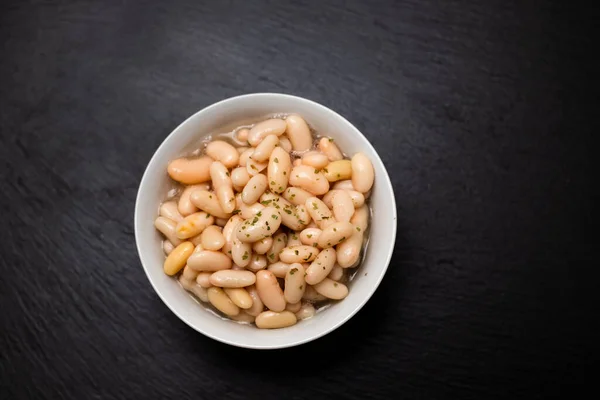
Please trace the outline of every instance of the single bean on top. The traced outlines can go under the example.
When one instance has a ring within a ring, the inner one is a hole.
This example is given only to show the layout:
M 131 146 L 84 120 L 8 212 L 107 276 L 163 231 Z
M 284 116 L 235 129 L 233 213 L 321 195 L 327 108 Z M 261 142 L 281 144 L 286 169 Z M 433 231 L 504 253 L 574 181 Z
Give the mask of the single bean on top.
M 171 276 L 177 276 L 181 286 L 228 318 L 241 323 L 254 323 L 257 328 L 266 329 L 284 328 L 311 317 L 328 303 L 344 299 L 349 291 L 347 284 L 351 276 L 350 269 L 358 267 L 368 229 L 369 217 L 368 199 L 374 182 L 374 166 L 362 152 L 347 158 L 332 138 L 316 136 L 302 116 L 291 114 L 240 127 L 205 144 L 199 156 L 184 157 L 171 161 L 167 168 L 168 175 L 181 186 L 177 195 L 166 199 L 161 205 L 155 223 L 156 229 L 164 236 L 163 249 L 165 253 L 164 272 Z

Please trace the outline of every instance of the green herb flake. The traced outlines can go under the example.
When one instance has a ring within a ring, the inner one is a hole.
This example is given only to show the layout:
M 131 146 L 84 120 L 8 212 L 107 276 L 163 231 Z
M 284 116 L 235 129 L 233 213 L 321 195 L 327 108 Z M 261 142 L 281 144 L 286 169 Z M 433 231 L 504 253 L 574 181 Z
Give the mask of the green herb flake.
M 316 169 L 314 171 L 315 174 L 319 173 L 319 171 L 320 170 Z
M 332 138 L 327 139 L 330 141 L 328 142 L 334 142 L 334 139 Z
M 312 202 L 312 206 L 314 210 L 317 210 L 318 208 L 317 204 L 314 202 Z
M 314 235 L 310 234 L 305 235 L 309 238 L 313 238 L 311 237 Z
M 264 200 L 266 201 L 261 201 L 261 204 L 266 206 L 267 205 L 273 200 Z
M 271 259 L 274 259 L 275 255 L 274 253 L 271 253 L 267 256 Z
M 341 176 L 338 172 L 337 177 L 338 178 L 342 177 Z
M 285 171 L 283 171 L 283 175 L 286 176 L 287 174 L 287 172 Z
M 338 284 L 336 281 L 334 284 L 334 287 L 337 287 L 338 285 Z
M 251 164 L 250 167 L 255 170 L 257 170 L 257 167 L 253 164 Z
M 298 270 L 297 268 L 293 268 L 289 270 L 290 274 L 290 275 L 294 275 Z
M 272 180 L 270 183 L 270 184 L 274 186 L 275 184 L 276 186 L 276 182 Z
M 299 290 L 302 290 L 303 289 L 303 285 L 300 285 L 299 288 Z
M 284 211 L 288 214 L 292 214 L 292 211 L 288 209 L 284 209 Z
M 299 251 L 298 250 L 294 250 L 295 255 L 299 255 Z
M 361 231 L 360 227 L 356 227 L 356 229 L 359 233 Z
M 281 186 L 279 186 L 278 190 L 281 191 L 283 191 L 283 187 Z
M 258 217 L 262 216 L 262 212 L 260 211 L 256 214 Z
M 246 251 L 243 256 L 242 258 L 243 260 L 247 260 L 249 257 L 248 252 Z
M 209 219 L 211 216 L 211 214 L 207 213 L 206 215 L 206 219 Z
M 250 235 L 248 234 L 246 234 L 246 237 L 250 237 Z
M 332 231 L 337 232 L 337 229 L 335 228 L 332 229 L 334 230 Z
M 229 172 L 228 172 L 226 172 L 226 176 L 228 176 L 229 178 L 230 174 Z
M 275 163 L 278 163 L 279 161 L 277 157 L 275 157 L 274 160 Z
M 296 195 L 297 194 L 291 194 L 291 198 L 294 198 Z
M 276 220 L 279 218 L 277 215 L 273 214 L 271 217 Z

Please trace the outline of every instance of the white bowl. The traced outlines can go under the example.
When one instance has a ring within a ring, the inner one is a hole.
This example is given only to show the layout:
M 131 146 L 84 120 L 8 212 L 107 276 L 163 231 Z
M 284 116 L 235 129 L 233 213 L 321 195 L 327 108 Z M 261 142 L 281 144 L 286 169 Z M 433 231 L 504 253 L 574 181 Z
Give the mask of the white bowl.
M 376 151 L 360 131 L 343 117 L 326 107 L 306 99 L 289 95 L 270 93 L 257 93 L 230 98 L 207 107 L 193 115 L 176 128 L 163 142 L 152 157 L 141 180 L 135 207 L 135 233 L 137 246 L 141 261 L 147 276 L 158 295 L 174 314 L 191 327 L 207 336 L 219 341 L 236 346 L 258 349 L 272 349 L 290 347 L 314 340 L 336 329 L 358 312 L 374 293 L 386 271 L 392 255 L 396 233 L 396 208 L 393 190 L 387 171 Z M 284 329 L 266 330 L 221 319 L 201 305 L 172 278 L 163 273 L 164 256 L 161 244 L 161 237 L 153 225 L 159 206 L 172 184 L 166 172 L 168 162 L 188 150 L 204 136 L 215 132 L 223 126 L 235 126 L 232 122 L 256 120 L 271 113 L 299 113 L 315 129 L 322 134 L 333 137 L 342 151 L 350 155 L 361 151 L 372 161 L 375 172 L 375 182 L 370 200 L 372 215 L 370 222 L 370 236 L 365 258 L 349 287 L 349 296 L 318 313 L 314 317 Z

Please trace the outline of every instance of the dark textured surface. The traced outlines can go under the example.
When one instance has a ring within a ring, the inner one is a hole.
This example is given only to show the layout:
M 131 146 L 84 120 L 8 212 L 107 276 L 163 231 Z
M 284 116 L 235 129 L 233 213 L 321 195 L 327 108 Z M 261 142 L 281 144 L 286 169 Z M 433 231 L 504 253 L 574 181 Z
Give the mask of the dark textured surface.
M 571 2 L 513 1 L 464 2 L 423 0 L 375 2 L 205 2 L 193 1 L 48 2 L 0 2 L 0 163 L 2 227 L 0 231 L 0 398 L 229 398 L 294 399 L 342 396 L 346 398 L 533 398 L 564 394 L 591 381 L 590 367 L 597 361 L 596 335 L 590 326 L 598 320 L 597 282 L 589 277 L 594 269 L 590 239 L 592 223 L 592 133 L 598 133 L 596 69 L 587 53 L 596 47 L 591 38 L 593 11 L 572 7 Z M 344 115 L 368 136 L 388 167 L 397 197 L 399 228 L 394 257 L 382 286 L 363 310 L 341 329 L 311 344 L 283 351 L 257 352 L 228 347 L 200 335 L 179 321 L 155 295 L 141 268 L 135 249 L 132 220 L 137 185 L 153 152 L 168 133 L 186 117 L 215 101 L 238 94 L 263 91 L 292 93 L 321 102 Z

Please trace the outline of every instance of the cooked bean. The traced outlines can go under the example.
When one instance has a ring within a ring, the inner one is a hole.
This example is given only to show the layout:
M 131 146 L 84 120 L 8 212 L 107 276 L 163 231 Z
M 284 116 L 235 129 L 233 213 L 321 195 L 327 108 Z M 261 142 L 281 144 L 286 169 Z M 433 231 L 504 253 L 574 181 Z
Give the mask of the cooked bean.
M 248 174 L 247 169 L 242 167 L 232 169 L 231 176 L 232 183 L 236 191 L 241 191 L 250 179 L 250 175 Z
M 297 321 L 295 314 L 289 311 L 276 312 L 272 311 L 264 311 L 257 316 L 255 320 L 256 326 L 261 329 L 277 329 L 287 327 L 294 325 Z
M 288 247 L 301 245 L 303 244 L 298 233 L 294 232 L 290 232 L 288 235 L 287 246 Z
M 312 304 L 307 302 L 303 302 L 301 305 L 300 309 L 295 314 L 298 320 L 304 320 L 312 317 L 315 315 L 316 311 L 313 305 Z
M 195 270 L 200 272 L 230 269 L 232 264 L 231 259 L 221 252 L 206 250 L 193 253 L 187 260 L 187 265 L 188 265 Z
M 282 311 L 285 309 L 286 303 L 283 292 L 280 287 L 276 277 L 273 273 L 267 270 L 262 270 L 257 272 L 256 277 L 256 283 L 255 285 L 261 300 L 267 308 L 273 311 Z
M 310 166 L 317 169 L 321 169 L 326 167 L 330 161 L 326 155 L 318 151 L 313 151 L 305 153 L 302 157 L 302 164 Z
M 243 128 L 236 131 L 234 136 L 236 140 L 242 143 L 247 143 L 248 136 L 249 132 L 249 129 L 245 128 Z
M 206 150 L 206 154 L 214 160 L 221 162 L 225 167 L 230 168 L 234 167 L 238 164 L 239 158 L 239 154 L 236 148 L 230 144 L 224 141 L 219 140 L 215 140 L 207 144 Z
M 282 249 L 286 247 L 287 239 L 287 235 L 284 233 L 280 233 L 273 236 L 273 243 L 272 247 L 268 250 L 267 254 L 267 258 L 270 263 L 279 262 L 279 254 Z
M 299 237 L 302 244 L 309 246 L 317 246 L 318 242 L 318 240 L 322 232 L 323 231 L 317 228 L 307 228 L 300 232 Z
M 253 146 L 257 146 L 266 136 L 270 135 L 274 135 L 281 136 L 285 131 L 287 126 L 285 121 L 280 119 L 269 119 L 258 123 L 251 128 L 248 135 L 248 142 Z
M 330 163 L 324 168 L 325 175 L 326 179 L 330 182 L 335 182 L 341 180 L 346 180 L 352 178 L 352 164 L 350 160 L 338 160 Z
M 258 212 L 262 211 L 266 207 L 262 204 L 257 202 L 251 205 L 246 205 L 243 201 L 240 193 L 236 197 L 236 206 L 240 216 L 245 219 L 250 219 L 254 217 Z
M 195 245 L 194 252 L 194 253 L 199 252 L 204 250 L 204 249 L 201 244 L 197 244 L 199 245 Z
M 299 221 L 302 225 L 306 225 L 312 221 L 312 219 L 305 206 L 306 205 L 298 205 L 300 206 L 296 206 L 296 213 L 298 216 Z
M 247 146 L 240 146 L 242 147 L 237 147 L 236 149 L 240 155 L 240 156 L 246 151 L 251 148 Z
M 194 282 L 196 281 L 186 279 L 182 274 L 179 278 L 179 281 L 182 287 L 196 296 L 200 300 L 203 302 L 209 302 L 207 290 L 199 285 Z
M 355 207 L 351 198 L 347 191 L 341 190 L 336 191 L 332 199 L 332 206 L 333 214 L 336 220 L 340 222 L 349 222 L 351 218 L 355 211 Z
M 374 182 L 374 171 L 373 166 L 370 160 L 362 153 L 356 153 L 352 158 L 351 164 L 352 170 L 352 182 L 354 189 L 362 193 L 368 192 L 371 188 Z
M 232 235 L 232 248 L 231 250 L 232 254 L 232 258 L 235 264 L 242 267 L 245 267 L 249 265 L 251 261 L 252 251 L 250 243 L 243 242 L 239 240 L 236 234 L 237 228 Z M 242 225 L 241 222 L 238 227 Z
M 333 139 L 327 138 L 323 138 L 319 140 L 318 146 L 319 150 L 327 156 L 330 161 L 335 161 L 343 159 L 343 155 L 335 143 Z
M 337 182 L 333 185 L 332 189 L 337 190 L 356 190 L 353 185 L 351 180 L 343 180 Z
M 176 234 L 179 239 L 187 239 L 202 233 L 206 227 L 211 226 L 214 222 L 214 218 L 208 214 L 204 212 L 197 212 L 186 217 L 176 225 Z
M 319 199 L 315 197 L 312 197 L 307 200 L 305 205 L 308 212 L 319 228 L 323 229 L 336 222 L 331 211 L 325 204 L 324 202 Z
M 272 247 L 273 243 L 273 237 L 266 237 L 254 243 L 252 247 L 254 252 L 257 254 L 261 255 L 266 254 L 268 250 Z
M 212 181 L 221 209 L 226 213 L 231 213 L 235 207 L 235 201 L 231 178 L 227 167 L 219 161 L 216 161 L 211 164 L 210 171 Z
M 250 179 L 245 186 L 241 195 L 241 198 L 245 204 L 250 205 L 256 203 L 264 192 L 268 186 L 267 177 L 262 174 L 257 174 Z
M 196 278 L 196 283 L 203 287 L 204 288 L 208 288 L 214 285 L 209 281 L 212 274 L 213 273 L 207 272 L 199 272 Z
M 261 197 L 261 203 L 269 205 L 279 210 L 282 218 L 281 224 L 295 231 L 300 230 L 304 228 L 304 223 L 303 225 L 295 207 L 282 197 L 277 194 L 269 192 L 265 192 Z
M 201 241 L 203 248 L 214 251 L 219 250 L 223 247 L 225 243 L 225 239 L 219 227 L 213 225 L 206 228 L 201 234 Z
M 169 164 L 167 170 L 171 178 L 184 184 L 195 184 L 205 182 L 210 180 L 210 173 L 209 171 L 210 165 L 213 161 L 212 157 L 203 156 L 202 157 L 193 159 L 183 158 L 176 159 Z
M 239 240 L 245 242 L 255 242 L 265 237 L 273 235 L 277 230 L 281 223 L 281 215 L 277 209 L 273 207 L 266 207 L 257 214 L 253 219 L 249 219 L 239 226 L 236 232 L 236 235 Z
M 193 252 L 194 248 L 193 244 L 189 242 L 183 242 L 174 249 L 169 255 L 166 259 L 164 263 L 164 272 L 168 275 L 174 275 L 180 271 L 186 264 L 186 262 Z
M 289 303 L 296 303 L 300 302 L 304 293 L 306 287 L 305 278 L 305 271 L 303 266 L 299 263 L 295 263 L 290 266 L 287 272 L 285 278 L 285 285 L 284 294 L 285 300 Z
M 241 310 L 239 314 L 234 316 L 228 316 L 233 320 L 234 320 L 243 324 L 251 324 L 255 321 L 255 317 L 249 314 L 244 310 Z
M 154 225 L 156 229 L 160 231 L 167 239 L 170 242 L 175 246 L 181 245 L 182 241 L 177 237 L 176 230 L 177 223 L 165 217 L 159 216 L 155 221 Z
M 279 138 L 275 135 L 269 135 L 260 142 L 251 156 L 252 159 L 258 162 L 263 162 L 269 159 L 270 155 L 279 143 Z
M 307 286 L 305 292 L 302 298 L 305 300 L 313 302 L 317 302 L 322 301 L 327 299 L 326 297 L 318 293 L 312 286 L 308 285 Z
M 313 141 L 310 129 L 304 119 L 298 115 L 290 115 L 285 119 L 287 126 L 286 133 L 292 145 L 293 150 L 298 151 L 304 151 L 310 149 Z
M 228 296 L 235 305 L 242 309 L 247 309 L 251 308 L 252 304 L 252 299 L 248 293 L 244 288 L 231 288 L 227 287 L 223 289 Z
M 162 203 L 160 207 L 159 214 L 160 215 L 176 222 L 182 221 L 183 217 L 178 210 L 177 203 L 173 200 Z
M 363 233 L 361 232 L 355 231 L 350 237 L 336 246 L 337 257 L 337 261 L 340 266 L 344 268 L 349 268 L 354 266 L 359 261 L 360 253 L 363 241 Z
M 233 244 L 233 238 L 235 235 L 235 229 L 239 223 L 240 223 L 244 220 L 239 216 L 234 214 L 229 220 L 223 229 L 222 233 L 225 239 L 225 243 L 222 250 L 223 252 L 231 257 L 232 250 Z
M 221 270 L 213 273 L 210 277 L 210 283 L 215 286 L 222 287 L 233 288 L 237 288 L 249 286 L 255 283 L 255 274 L 249 271 L 241 270 L 236 271 L 232 270 Z
M 287 303 L 286 306 L 286 311 L 289 311 L 294 313 L 298 312 L 301 308 L 301 304 L 302 305 L 300 301 L 296 302 L 298 303 Z
M 330 273 L 327 277 L 331 279 L 336 281 L 340 281 L 343 277 L 344 273 L 344 270 L 340 265 L 336 264 L 333 268 Z
M 182 270 L 182 274 L 186 280 L 196 280 L 198 273 L 198 272 L 189 267 L 190 266 L 185 265 Z
M 357 231 L 364 233 L 368 226 L 369 214 L 369 210 L 367 206 L 362 206 L 356 210 L 352 217 L 350 222 L 359 228 Z
M 284 248 L 280 254 L 280 260 L 286 263 L 293 263 L 310 262 L 314 260 L 318 254 L 320 250 L 311 246 L 299 245 Z
M 246 290 L 250 296 L 252 300 L 252 306 L 248 309 L 246 309 L 246 313 L 255 317 L 259 314 L 264 310 L 264 305 L 258 294 L 255 284 L 250 286 L 246 287 Z
M 299 158 L 297 158 L 292 161 L 292 166 L 295 167 L 302 165 L 302 160 Z
M 180 197 L 178 204 L 178 210 L 182 216 L 186 216 L 198 211 L 198 209 L 191 201 L 191 193 L 196 190 L 203 190 L 207 191 L 210 189 L 210 185 L 207 182 L 202 184 L 192 185 L 186 187 L 183 191 Z
M 267 168 L 268 164 L 268 162 L 261 162 L 263 163 L 254 160 L 250 157 L 247 161 L 246 165 L 247 171 L 249 175 L 254 176 L 261 173 L 263 170 Z
M 228 219 L 224 218 L 215 218 L 215 225 L 220 227 L 224 227 L 228 221 Z
M 163 243 L 163 250 L 165 254 L 165 255 L 169 255 L 173 250 L 176 247 L 168 240 L 164 240 Z
M 289 139 L 284 135 L 282 135 L 279 140 L 279 145 L 288 153 L 292 151 L 292 145 Z
M 319 253 L 315 260 L 311 264 L 307 269 L 305 279 L 308 284 L 313 285 L 317 284 L 327 277 L 333 268 L 335 264 L 336 260 L 336 251 L 331 248 L 327 248 Z
M 239 163 L 240 167 L 242 167 L 246 168 L 251 155 L 254 151 L 254 148 L 249 148 L 240 154 Z M 253 173 L 252 176 L 254 175 Z
M 327 248 L 335 246 L 350 237 L 355 231 L 355 226 L 348 222 L 337 222 L 326 227 L 328 228 L 323 229 L 321 236 L 320 234 L 318 245 L 322 248 Z
M 226 212 L 222 209 L 221 205 L 216 195 L 208 191 L 202 190 L 194 190 L 191 195 L 190 198 L 193 204 L 201 210 L 206 212 L 209 214 L 218 218 L 228 218 L 230 215 L 230 213 Z
M 251 261 L 248 265 L 247 268 L 251 270 L 252 271 L 258 271 L 266 268 L 267 266 L 267 259 L 265 255 L 255 255 L 257 254 L 253 255 Z
M 291 264 L 279 261 L 277 262 L 272 263 L 268 266 L 267 270 L 271 272 L 278 278 L 285 278 L 286 274 L 289 269 Z
M 290 184 L 305 190 L 315 195 L 324 195 L 329 189 L 329 182 L 323 173 L 311 167 L 304 165 L 294 167 L 291 171 L 289 181 Z
M 291 167 L 291 162 L 289 154 L 282 147 L 277 147 L 272 152 L 269 159 L 267 176 L 270 190 L 275 193 L 282 193 L 287 188 Z
M 208 294 L 208 298 L 211 304 L 220 311 L 225 314 L 229 316 L 234 316 L 239 314 L 240 309 L 229 297 L 221 288 L 216 287 L 212 287 L 207 289 Z
M 353 190 L 339 189 L 332 189 L 328 193 L 324 195 L 322 199 L 325 204 L 331 209 L 334 207 L 332 201 L 335 194 L 341 191 L 346 192 L 350 198 L 354 207 L 354 208 L 358 208 L 365 204 L 365 198 L 363 194 L 359 192 Z
M 283 193 L 283 197 L 291 203 L 297 206 L 304 204 L 308 198 L 313 197 L 312 194 L 302 189 L 294 187 L 288 187 Z
M 325 278 L 324 280 L 317 284 L 312 287 L 320 294 L 328 298 L 336 300 L 340 300 L 344 298 L 348 295 L 348 290 L 347 286 L 341 283 L 335 281 L 328 278 Z

